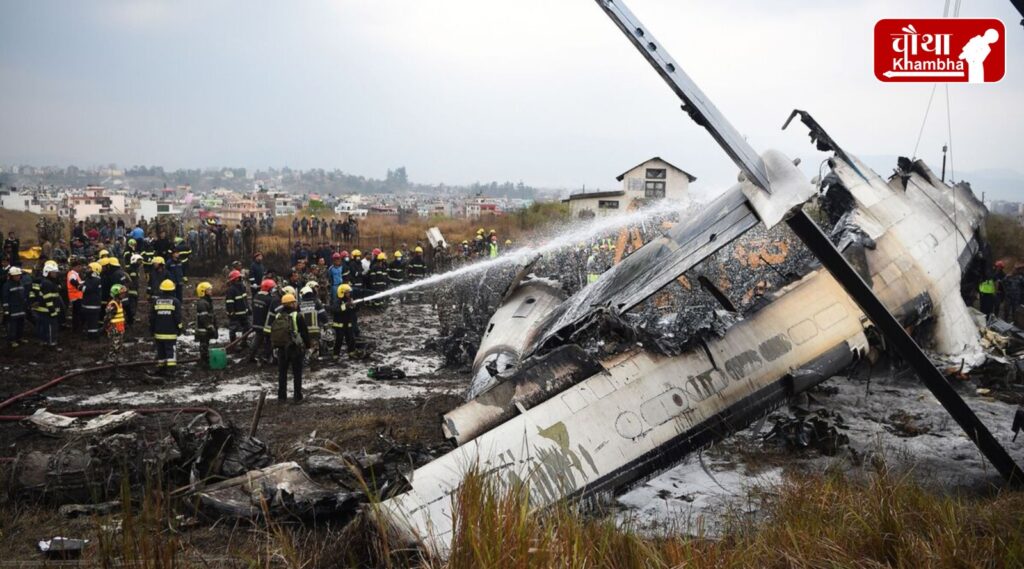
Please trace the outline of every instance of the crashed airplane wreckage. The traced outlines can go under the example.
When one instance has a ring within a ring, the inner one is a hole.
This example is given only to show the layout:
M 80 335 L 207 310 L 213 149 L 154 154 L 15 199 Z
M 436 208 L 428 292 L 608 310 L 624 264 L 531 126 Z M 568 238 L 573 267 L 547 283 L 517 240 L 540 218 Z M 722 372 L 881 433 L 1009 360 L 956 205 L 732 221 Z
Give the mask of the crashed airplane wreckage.
M 969 366 L 983 358 L 978 335 L 961 294 L 961 275 L 979 253 L 985 209 L 966 185 L 948 186 L 919 161 L 900 159 L 896 173 L 886 180 L 838 146 L 805 111 L 793 111 L 809 128 L 819 150 L 831 151 L 830 172 L 815 186 L 790 159 L 772 150 L 758 156 L 619 0 L 596 0 L 685 103 L 684 109 L 717 140 L 742 171 L 740 182 L 697 214 L 638 250 L 568 300 L 549 281 L 517 280 L 487 327 L 476 361 L 469 402 L 445 415 L 443 431 L 459 447 L 411 473 L 408 490 L 383 503 L 381 511 L 404 537 L 444 556 L 452 536 L 453 497 L 467 471 L 475 469 L 510 487 L 525 484 L 533 507 L 625 488 L 678 462 L 683 457 L 746 426 L 792 397 L 843 371 L 884 339 L 885 346 L 905 360 L 1000 472 L 1013 483 L 1020 480 L 1021 471 L 904 329 L 909 327 L 934 354 Z M 828 239 L 801 208 L 820 193 L 820 206 L 832 231 Z M 612 350 L 604 340 L 610 330 L 626 331 L 632 340 Z M 658 305 L 674 304 L 674 317 Z

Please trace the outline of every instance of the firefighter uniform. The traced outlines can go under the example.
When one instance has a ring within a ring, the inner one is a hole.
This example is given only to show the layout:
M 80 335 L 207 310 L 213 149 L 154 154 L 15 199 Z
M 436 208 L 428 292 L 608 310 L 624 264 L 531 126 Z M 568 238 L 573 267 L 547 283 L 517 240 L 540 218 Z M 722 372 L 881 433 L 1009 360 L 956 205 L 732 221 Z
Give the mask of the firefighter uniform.
M 211 340 L 217 338 L 217 328 L 212 297 L 208 296 L 210 289 L 209 283 L 200 283 L 197 289 L 195 337 L 199 346 L 200 365 L 209 369 L 209 348 Z
M 178 336 L 182 329 L 182 315 L 181 304 L 174 295 L 173 282 L 169 287 L 161 286 L 161 293 L 153 299 L 150 311 L 150 330 L 156 346 L 157 371 L 162 374 L 172 374 L 176 364 L 175 347 Z
M 36 335 L 38 340 L 48 346 L 57 346 L 57 339 L 58 317 L 63 305 L 58 285 L 48 276 L 44 276 L 40 281 L 33 283 L 29 297 L 29 305 L 32 310 L 35 321 Z
M 18 347 L 23 334 L 27 308 L 27 293 L 20 279 L 21 268 L 13 267 L 2 287 L 2 299 L 4 318 L 6 326 L 8 345 L 13 348 Z
M 129 327 L 134 325 L 138 307 L 140 281 L 141 277 L 141 261 L 128 264 L 126 273 L 127 279 L 126 285 L 128 289 L 127 296 L 123 303 L 125 311 L 126 322 Z
M 315 359 L 319 356 L 320 349 L 321 329 L 321 323 L 327 324 L 327 314 L 314 289 L 307 286 L 302 289 L 299 305 L 299 311 L 306 324 L 311 346 L 310 353 L 310 358 L 311 366 Z
M 396 256 L 396 258 L 387 266 L 389 286 L 393 288 L 402 285 L 406 278 L 406 267 L 401 257 Z
M 87 276 L 83 284 L 82 289 L 81 311 L 84 328 L 88 338 L 93 339 L 99 338 L 101 331 L 101 319 L 103 306 L 102 301 L 102 282 L 96 271 L 91 271 Z
M 243 334 L 249 330 L 250 326 L 249 317 L 251 312 L 247 300 L 248 296 L 241 278 L 237 278 L 232 280 L 227 290 L 225 303 L 226 307 L 226 311 L 229 318 L 230 341 L 234 341 L 238 335 Z
M 275 298 L 270 290 L 260 290 L 254 296 L 252 302 L 252 321 L 253 339 L 249 356 L 249 361 L 254 362 L 261 351 L 265 360 L 269 360 L 271 356 L 271 347 L 269 337 L 269 325 L 268 316 Z
M 419 253 L 415 253 L 408 264 L 408 277 L 412 280 L 424 278 L 427 274 L 427 268 L 423 256 Z
M 371 266 L 366 276 L 366 280 L 369 288 L 376 293 L 386 291 L 389 283 L 388 268 L 386 260 L 376 260 Z M 385 298 L 379 298 L 370 302 L 375 307 L 382 307 L 386 305 Z
M 339 356 L 343 340 L 348 354 L 352 355 L 356 348 L 357 305 L 353 302 L 350 291 L 351 287 L 345 290 L 346 285 L 341 285 L 339 289 L 339 302 L 334 306 L 332 327 L 335 333 L 333 352 L 334 356 Z

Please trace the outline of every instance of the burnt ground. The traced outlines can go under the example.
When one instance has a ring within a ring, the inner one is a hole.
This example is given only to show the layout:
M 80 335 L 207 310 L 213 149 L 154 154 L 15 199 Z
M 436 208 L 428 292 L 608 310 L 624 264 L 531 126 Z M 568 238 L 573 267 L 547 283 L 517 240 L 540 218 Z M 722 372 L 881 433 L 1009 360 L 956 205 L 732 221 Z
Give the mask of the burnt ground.
M 394 303 L 383 312 L 361 311 L 361 334 L 375 345 L 368 360 L 325 362 L 314 371 L 305 370 L 303 403 L 276 401 L 276 367 L 251 364 L 237 351 L 230 353 L 226 370 L 209 372 L 192 364 L 179 366 L 177 377 L 161 381 L 150 377 L 140 367 L 91 373 L 73 378 L 0 411 L 1 415 L 27 415 L 42 407 L 56 413 L 76 410 L 190 406 L 213 408 L 234 425 L 248 430 L 261 389 L 269 394 L 257 436 L 267 443 L 275 463 L 299 458 L 302 444 L 328 445 L 338 452 L 380 452 L 394 444 L 441 445 L 440 415 L 459 404 L 468 381 L 468 371 L 441 369 L 444 358 L 424 346 L 437 333 L 438 321 L 433 306 L 413 300 L 403 304 Z M 60 352 L 51 352 L 31 342 L 12 355 L 5 350 L 0 357 L 0 400 L 77 369 L 102 365 L 106 350 L 106 339 L 90 342 L 67 331 L 62 334 Z M 39 560 L 35 542 L 55 536 L 80 537 L 95 534 L 97 522 L 89 517 L 66 519 L 58 514 L 54 505 L 15 499 L 4 492 L 0 503 L 0 547 L 10 559 Z M 200 524 L 187 533 L 187 541 L 205 554 L 216 556 L 260 546 L 250 539 L 254 534 L 253 527 L 231 523 Z M 1 422 L 0 427 L 0 458 L 9 459 L 30 451 L 52 452 L 66 445 L 85 442 L 45 436 L 16 422 Z M 129 428 L 151 445 L 166 438 L 170 427 L 188 422 L 193 415 L 165 414 L 146 415 Z M 126 346 L 126 361 L 150 360 L 155 356 L 143 322 L 137 322 Z M 409 376 L 401 380 L 373 380 L 366 375 L 369 368 L 384 365 L 401 368 Z M 197 349 L 189 331 L 178 341 L 178 359 L 195 358 Z M 1 464 L 5 488 L 11 462 Z M 186 302 L 186 322 L 192 322 L 190 302 Z M 220 346 L 227 343 L 227 331 L 222 329 Z M 225 325 L 226 319 L 220 312 L 217 323 Z

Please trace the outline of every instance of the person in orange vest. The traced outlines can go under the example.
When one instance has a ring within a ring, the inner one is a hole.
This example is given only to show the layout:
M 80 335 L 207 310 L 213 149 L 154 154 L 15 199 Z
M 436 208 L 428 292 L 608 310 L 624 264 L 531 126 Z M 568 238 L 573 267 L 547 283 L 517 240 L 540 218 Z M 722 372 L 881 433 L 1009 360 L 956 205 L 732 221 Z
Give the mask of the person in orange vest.
M 121 363 L 124 342 L 125 328 L 125 321 L 124 300 L 127 294 L 127 288 L 121 284 L 113 284 L 110 290 L 111 299 L 107 303 L 104 318 L 104 325 L 110 344 L 107 359 L 116 365 Z
M 81 331 L 83 322 L 81 310 L 81 302 L 83 295 L 83 280 L 79 272 L 82 263 L 80 258 L 74 257 L 71 261 L 69 269 L 66 275 L 66 287 L 70 308 L 73 332 L 77 333 Z

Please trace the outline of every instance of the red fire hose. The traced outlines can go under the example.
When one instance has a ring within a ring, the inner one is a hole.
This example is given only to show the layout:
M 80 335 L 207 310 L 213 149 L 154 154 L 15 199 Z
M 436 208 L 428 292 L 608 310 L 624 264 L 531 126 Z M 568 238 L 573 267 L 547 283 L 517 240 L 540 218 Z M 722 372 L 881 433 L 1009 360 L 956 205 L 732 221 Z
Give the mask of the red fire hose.
M 211 413 L 218 417 L 220 416 L 218 412 L 208 407 L 172 407 L 168 408 L 115 409 L 62 412 L 53 412 L 55 414 L 67 417 L 80 418 L 104 415 L 110 413 L 130 411 L 144 415 L 149 414 L 172 413 L 200 414 L 207 413 Z M 27 415 L 0 415 L 0 422 L 9 422 L 20 421 L 30 416 Z

